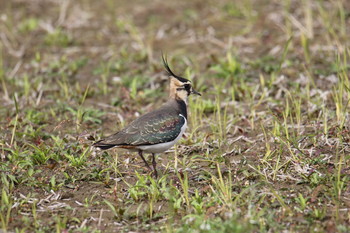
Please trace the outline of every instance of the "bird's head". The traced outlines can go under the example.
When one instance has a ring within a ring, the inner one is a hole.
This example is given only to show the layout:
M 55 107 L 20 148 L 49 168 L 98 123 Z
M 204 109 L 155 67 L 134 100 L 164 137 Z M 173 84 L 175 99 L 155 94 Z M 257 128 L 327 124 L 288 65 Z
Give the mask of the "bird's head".
M 170 78 L 170 96 L 171 98 L 180 99 L 186 102 L 187 99 L 189 95 L 194 94 L 202 96 L 201 95 L 201 94 L 193 89 L 191 81 L 185 78 L 175 75 L 170 68 L 166 59 L 163 55 L 162 57 L 163 63 L 166 70 Z

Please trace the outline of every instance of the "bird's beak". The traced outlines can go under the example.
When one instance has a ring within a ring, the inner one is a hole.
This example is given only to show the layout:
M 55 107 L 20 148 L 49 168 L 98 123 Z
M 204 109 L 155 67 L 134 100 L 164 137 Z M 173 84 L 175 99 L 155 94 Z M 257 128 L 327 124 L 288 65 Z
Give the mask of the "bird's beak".
M 193 89 L 191 90 L 191 94 L 195 94 L 201 96 L 201 94 Z

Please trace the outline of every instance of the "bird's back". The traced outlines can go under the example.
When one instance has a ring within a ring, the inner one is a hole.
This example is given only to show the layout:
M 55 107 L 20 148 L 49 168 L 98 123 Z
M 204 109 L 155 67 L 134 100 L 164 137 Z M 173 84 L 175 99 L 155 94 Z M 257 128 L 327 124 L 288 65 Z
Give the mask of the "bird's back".
M 180 133 L 182 126 L 186 123 L 187 113 L 186 105 L 184 101 L 172 99 L 170 100 L 158 109 L 141 116 L 132 122 L 126 127 L 119 132 L 112 135 L 94 144 L 93 145 L 102 149 L 107 149 L 115 146 L 132 149 L 133 147 L 158 144 L 168 142 L 175 140 Z

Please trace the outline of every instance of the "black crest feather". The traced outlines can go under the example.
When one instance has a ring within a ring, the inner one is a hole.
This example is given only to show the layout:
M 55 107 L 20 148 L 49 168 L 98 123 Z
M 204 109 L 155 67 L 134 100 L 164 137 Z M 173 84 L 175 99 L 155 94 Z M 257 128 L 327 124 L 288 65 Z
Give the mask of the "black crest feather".
M 180 81 L 185 83 L 189 81 L 188 79 L 175 75 L 170 68 L 167 61 L 166 56 L 165 58 L 163 54 L 162 53 L 162 58 L 164 66 L 169 76 L 171 76 L 179 80 Z

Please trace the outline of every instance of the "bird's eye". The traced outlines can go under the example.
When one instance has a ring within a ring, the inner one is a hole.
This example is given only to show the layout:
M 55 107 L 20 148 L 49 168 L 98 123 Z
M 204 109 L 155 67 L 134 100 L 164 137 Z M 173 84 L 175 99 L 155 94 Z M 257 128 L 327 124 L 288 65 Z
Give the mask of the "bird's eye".
M 184 87 L 186 90 L 190 90 L 191 89 L 191 85 L 189 84 L 185 84 Z

